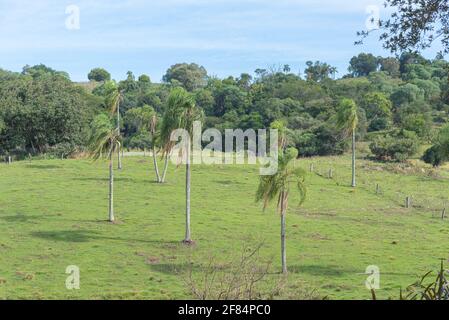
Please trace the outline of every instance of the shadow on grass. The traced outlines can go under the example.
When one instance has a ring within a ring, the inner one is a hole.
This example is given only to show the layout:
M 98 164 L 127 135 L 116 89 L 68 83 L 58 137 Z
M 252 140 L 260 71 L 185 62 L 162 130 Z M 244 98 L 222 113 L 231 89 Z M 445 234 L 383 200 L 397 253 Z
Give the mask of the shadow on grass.
M 78 181 L 99 182 L 109 182 L 109 178 L 101 178 L 83 177 L 78 177 L 73 179 L 73 180 Z M 114 181 L 117 182 L 122 182 L 141 183 L 146 183 L 150 181 L 142 180 L 138 180 L 130 178 L 124 178 L 114 177 Z
M 54 169 L 58 169 L 62 168 L 61 166 L 57 165 L 41 165 L 33 164 L 29 164 L 24 167 L 26 168 L 32 169 L 49 170 Z
M 87 231 L 46 231 L 48 232 L 41 231 L 33 232 L 30 234 L 34 237 L 41 238 L 47 240 L 57 241 L 70 242 L 80 243 L 81 242 L 87 242 L 95 239 L 99 236 L 97 232 Z
M 289 273 L 299 274 L 304 273 L 316 276 L 321 276 L 338 277 L 349 274 L 354 275 L 361 272 L 358 270 L 348 270 L 342 269 L 336 266 L 329 266 L 309 265 L 301 266 L 295 265 L 297 266 L 290 266 L 288 269 Z
M 32 216 L 21 214 L 15 214 L 17 215 L 5 216 L 0 216 L 0 220 L 13 223 L 24 223 L 33 221 L 40 220 L 45 217 L 41 216 Z
M 200 272 L 204 271 L 204 267 L 198 265 L 187 263 L 184 263 L 180 264 L 154 264 L 149 266 L 151 267 L 152 271 L 171 275 L 177 275 L 192 271 L 195 272 Z
M 32 232 L 31 236 L 47 240 L 55 241 L 79 243 L 92 241 L 99 240 L 104 240 L 129 242 L 133 243 L 134 242 L 149 243 L 165 245 L 169 244 L 171 245 L 175 244 L 179 244 L 179 242 L 163 241 L 159 241 L 136 239 L 129 239 L 116 237 L 112 237 L 102 236 L 99 232 L 86 230 L 66 230 L 64 231 L 42 231 Z
M 229 186 L 232 185 L 243 185 L 243 183 L 237 181 L 227 180 L 215 180 L 214 182 L 218 184 Z

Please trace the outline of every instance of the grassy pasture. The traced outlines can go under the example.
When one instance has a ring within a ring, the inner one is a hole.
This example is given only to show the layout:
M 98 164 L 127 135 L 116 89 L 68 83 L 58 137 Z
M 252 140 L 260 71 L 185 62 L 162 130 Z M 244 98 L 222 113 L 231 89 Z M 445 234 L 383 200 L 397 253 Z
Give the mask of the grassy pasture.
M 183 273 L 193 259 L 196 272 L 200 272 L 212 255 L 222 260 L 239 253 L 244 244 L 255 247 L 263 241 L 262 256 L 274 261 L 267 285 L 276 280 L 280 269 L 280 220 L 273 207 L 265 213 L 253 200 L 258 181 L 258 169 L 251 166 L 194 166 L 192 174 L 192 233 L 197 245 L 189 249 L 180 244 L 184 234 L 184 168 L 170 167 L 167 185 L 155 184 L 150 157 L 129 157 L 124 160 L 124 170 L 116 173 L 115 197 L 117 224 L 107 223 L 107 163 L 78 160 L 46 160 L 17 162 L 9 166 L 0 164 L 0 299 L 178 299 L 191 297 L 183 281 Z M 298 161 L 298 165 L 307 169 L 313 161 L 316 173 L 309 174 L 307 181 L 309 188 L 308 198 L 303 207 L 297 209 L 295 195 L 291 199 L 287 222 L 287 252 L 290 271 L 287 289 L 280 298 L 298 297 L 296 293 L 300 287 L 316 288 L 320 295 L 335 299 L 370 299 L 370 294 L 364 285 L 366 266 L 378 265 L 381 272 L 381 288 L 378 292 L 379 298 L 398 297 L 399 288 L 411 284 L 422 274 L 439 267 L 439 258 L 448 258 L 449 218 L 443 221 L 440 216 L 448 195 L 448 174 L 444 167 L 430 177 L 429 168 L 411 170 L 364 160 L 358 162 L 359 187 L 354 191 L 350 186 L 350 156 L 330 158 L 318 158 Z M 81 271 L 81 290 L 70 291 L 65 288 L 66 268 L 70 265 L 78 265 Z M 410 209 L 404 207 L 406 196 L 412 196 L 414 208 Z M 333 168 L 333 180 L 327 177 L 329 168 Z M 376 194 L 376 183 L 380 186 L 381 194 Z

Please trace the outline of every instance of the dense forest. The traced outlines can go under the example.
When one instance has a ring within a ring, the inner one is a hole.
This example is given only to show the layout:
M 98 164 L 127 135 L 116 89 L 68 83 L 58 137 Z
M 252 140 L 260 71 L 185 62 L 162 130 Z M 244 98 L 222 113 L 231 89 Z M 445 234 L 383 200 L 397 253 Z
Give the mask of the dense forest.
M 449 137 L 449 130 L 443 130 L 449 110 L 449 64 L 441 55 L 430 61 L 415 53 L 404 53 L 399 57 L 378 57 L 363 53 L 352 58 L 349 63 L 348 74 L 340 79 L 335 79 L 336 69 L 323 61 L 307 62 L 302 74 L 293 74 L 289 65 L 255 70 L 254 74 L 243 73 L 238 78 L 230 77 L 222 79 L 209 75 L 205 68 L 196 64 L 176 64 L 169 68 L 160 83 L 153 83 L 148 75 L 136 76 L 129 71 L 126 80 L 114 82 L 107 70 L 98 68 L 91 71 L 88 76 L 90 83 L 73 83 L 67 73 L 57 71 L 43 65 L 24 67 L 22 74 L 0 70 L 0 154 L 20 158 L 42 155 L 57 157 L 74 155 L 86 150 L 93 121 L 98 115 L 109 111 L 109 98 L 111 91 L 118 90 L 122 98 L 120 103 L 121 125 L 125 148 L 136 149 L 150 149 L 154 141 L 149 123 L 154 115 L 162 119 L 170 91 L 176 87 L 182 87 L 193 95 L 197 105 L 205 112 L 204 128 L 214 127 L 223 130 L 227 128 L 256 129 L 268 128 L 275 121 L 283 121 L 288 130 L 288 143 L 298 149 L 302 157 L 342 154 L 350 145 L 337 128 L 335 118 L 339 102 L 343 99 L 353 99 L 358 107 L 357 141 L 368 141 L 374 157 L 381 160 L 402 161 L 416 154 L 420 145 L 435 145 L 423 156 L 427 161 L 436 165 L 440 164 L 446 155 L 440 151 L 444 133 Z

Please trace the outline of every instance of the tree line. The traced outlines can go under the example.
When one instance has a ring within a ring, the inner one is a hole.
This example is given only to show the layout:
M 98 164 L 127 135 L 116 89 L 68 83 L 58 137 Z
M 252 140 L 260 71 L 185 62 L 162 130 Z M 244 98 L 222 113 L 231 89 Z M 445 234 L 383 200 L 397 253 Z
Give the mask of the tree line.
M 238 77 L 219 78 L 208 75 L 207 70 L 200 65 L 183 63 L 174 65 L 168 69 L 161 83 L 153 83 L 148 75 L 142 75 L 137 78 L 129 71 L 125 80 L 115 82 L 109 72 L 101 68 L 93 69 L 88 76 L 90 83 L 73 83 L 66 73 L 57 71 L 43 65 L 24 67 L 22 74 L 0 70 L 0 154 L 21 157 L 45 154 L 56 157 L 67 156 L 86 150 L 91 132 L 91 125 L 97 115 L 109 112 L 111 93 L 115 90 L 120 95 L 119 126 L 123 139 L 123 147 L 133 149 L 152 149 L 157 142 L 152 133 L 150 122 L 159 126 L 166 111 L 171 90 L 180 87 L 192 94 L 196 104 L 204 114 L 204 128 L 225 128 L 258 129 L 267 128 L 275 121 L 282 121 L 287 128 L 290 146 L 298 149 L 301 157 L 343 154 L 351 143 L 340 134 L 337 118 L 338 107 L 342 99 L 350 99 L 356 104 L 358 121 L 355 131 L 355 139 L 370 141 L 372 154 L 380 160 L 402 161 L 413 155 L 421 144 L 431 144 L 437 141 L 439 129 L 445 125 L 449 107 L 449 64 L 440 55 L 430 61 L 416 53 L 404 53 L 398 57 L 377 57 L 371 54 L 362 53 L 350 59 L 348 73 L 340 79 L 333 79 L 337 69 L 321 61 L 307 62 L 302 74 L 293 74 L 289 65 L 255 70 L 254 74 L 243 73 Z

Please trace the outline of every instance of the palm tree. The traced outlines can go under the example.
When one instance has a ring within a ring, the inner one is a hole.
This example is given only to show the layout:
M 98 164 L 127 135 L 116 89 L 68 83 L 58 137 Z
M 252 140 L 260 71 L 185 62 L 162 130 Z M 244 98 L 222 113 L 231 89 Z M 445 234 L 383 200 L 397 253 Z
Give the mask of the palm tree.
M 103 157 L 103 155 L 107 155 L 109 162 L 109 222 L 115 222 L 113 197 L 114 189 L 114 180 L 113 157 L 114 152 L 120 149 L 121 144 L 120 141 L 120 133 L 117 128 L 114 128 L 110 118 L 104 114 L 97 117 L 94 122 L 93 131 L 89 141 L 90 149 L 90 155 L 95 161 Z
M 151 135 L 151 139 L 153 159 L 157 182 L 162 184 L 162 178 L 160 174 L 159 169 L 157 158 L 157 156 L 158 150 L 157 152 L 158 136 L 159 132 L 158 131 L 158 118 L 156 113 L 154 113 L 151 117 L 149 125 L 149 131 Z
M 339 104 L 338 109 L 336 122 L 339 129 L 342 130 L 345 136 L 352 136 L 352 187 L 356 187 L 356 129 L 358 124 L 358 120 L 357 106 L 355 102 L 351 99 L 342 99 Z
M 287 130 L 288 130 L 284 122 L 280 120 L 276 120 L 271 123 L 270 128 L 278 131 L 278 145 L 281 151 L 284 151 L 287 145 Z
M 111 114 L 113 115 L 115 114 L 117 118 L 117 130 L 120 136 L 120 104 L 124 101 L 124 96 L 123 91 L 121 91 L 114 81 L 109 81 L 106 86 L 106 89 L 108 93 L 106 100 L 107 105 L 110 109 Z M 121 147 L 117 149 L 118 161 L 118 169 L 121 170 L 122 166 Z
M 265 211 L 269 204 L 273 199 L 277 199 L 277 209 L 281 216 L 281 246 L 282 268 L 282 273 L 287 274 L 286 239 L 286 213 L 287 213 L 289 197 L 292 183 L 295 185 L 299 192 L 300 206 L 305 200 L 306 194 L 305 177 L 306 173 L 303 169 L 295 167 L 294 162 L 298 155 L 298 151 L 294 148 L 289 148 L 284 153 L 279 156 L 279 162 L 278 171 L 274 175 L 261 177 L 259 186 L 256 195 L 256 202 L 263 202 L 263 207 Z
M 161 178 L 161 182 L 159 183 L 165 183 L 166 179 L 166 177 L 168 169 L 169 160 L 170 152 L 166 152 L 163 157 L 164 159 L 164 167 L 163 172 Z
M 168 163 L 168 156 L 171 152 L 174 146 L 175 142 L 171 141 L 171 135 L 174 130 L 179 129 L 185 129 L 189 134 L 189 138 L 185 149 L 186 169 L 186 229 L 184 243 L 187 244 L 192 244 L 190 222 L 190 216 L 191 210 L 190 206 L 191 188 L 191 153 L 193 126 L 194 122 L 202 119 L 203 115 L 202 111 L 195 105 L 195 101 L 192 95 L 182 88 L 176 88 L 172 90 L 168 99 L 166 111 L 164 115 L 161 131 L 161 139 L 164 144 L 164 149 L 163 151 L 166 158 L 166 163 Z

